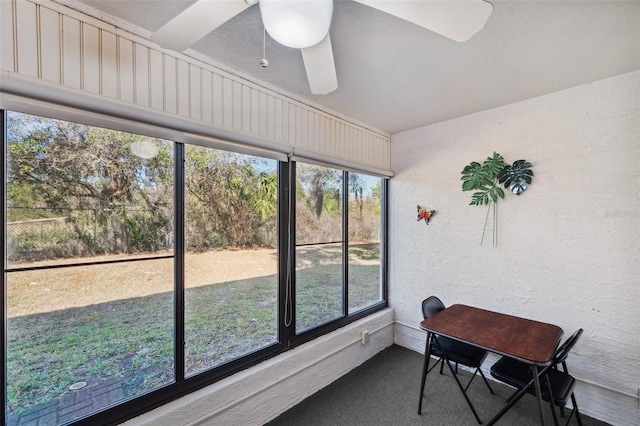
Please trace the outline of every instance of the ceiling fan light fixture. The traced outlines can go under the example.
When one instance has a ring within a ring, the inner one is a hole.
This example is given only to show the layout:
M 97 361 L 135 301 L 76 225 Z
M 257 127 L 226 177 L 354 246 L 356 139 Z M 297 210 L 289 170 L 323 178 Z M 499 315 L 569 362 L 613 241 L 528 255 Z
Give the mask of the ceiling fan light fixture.
M 328 33 L 332 18 L 333 0 L 260 0 L 259 5 L 264 27 L 271 37 L 280 44 L 293 48 L 305 48 L 313 46 L 321 42 Z

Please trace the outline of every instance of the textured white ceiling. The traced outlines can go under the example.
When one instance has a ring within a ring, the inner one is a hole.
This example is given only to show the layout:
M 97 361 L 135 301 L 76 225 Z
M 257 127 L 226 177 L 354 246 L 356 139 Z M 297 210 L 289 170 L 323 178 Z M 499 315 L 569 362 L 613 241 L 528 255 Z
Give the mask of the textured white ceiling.
M 253 79 L 259 80 L 391 134 L 515 102 L 640 69 L 640 1 L 523 1 L 492 1 L 494 10 L 484 30 L 465 43 L 457 43 L 425 29 L 349 0 L 336 0 L 330 33 L 335 57 L 339 89 L 323 97 L 310 94 L 300 52 L 277 44 L 267 36 L 266 56 L 270 64 L 268 68 L 261 68 L 263 30 L 257 6 L 250 7 L 194 45 L 192 50 Z M 192 0 L 56 0 L 145 36 L 150 34 L 191 4 Z

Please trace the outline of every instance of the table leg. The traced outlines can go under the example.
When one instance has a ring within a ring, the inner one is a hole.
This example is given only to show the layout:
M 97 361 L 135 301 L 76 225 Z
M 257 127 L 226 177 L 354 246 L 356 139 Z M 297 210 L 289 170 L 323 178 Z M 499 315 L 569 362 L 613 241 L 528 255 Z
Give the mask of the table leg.
M 541 420 L 541 425 L 545 426 L 545 420 L 544 416 L 541 392 L 538 373 L 538 367 L 535 365 L 531 365 L 531 371 L 533 378 L 536 395 L 538 402 L 539 411 Z
M 431 345 L 430 344 L 432 333 L 428 332 L 427 334 L 425 352 L 425 358 L 424 362 L 422 375 L 421 380 L 420 397 L 419 401 L 418 414 L 421 414 L 422 405 L 424 396 L 424 390 L 425 386 L 426 378 L 428 371 L 430 356 L 430 349 Z

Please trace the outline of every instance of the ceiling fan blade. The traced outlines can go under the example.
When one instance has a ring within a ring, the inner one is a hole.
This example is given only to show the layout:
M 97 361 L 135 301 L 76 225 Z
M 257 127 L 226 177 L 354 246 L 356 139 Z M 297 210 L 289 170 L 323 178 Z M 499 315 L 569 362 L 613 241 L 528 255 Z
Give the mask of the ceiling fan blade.
M 337 89 L 338 85 L 332 46 L 328 32 L 326 36 L 322 41 L 316 45 L 308 48 L 301 49 L 303 60 L 305 67 L 310 88 L 312 94 L 321 95 L 327 94 Z
M 151 40 L 164 48 L 180 52 L 188 48 L 231 18 L 248 8 L 250 6 L 243 0 L 199 0 L 167 23 L 151 36 Z
M 321 95 L 327 94 L 337 89 L 338 84 L 335 65 L 330 37 L 328 33 L 322 41 L 316 45 L 311 47 L 301 49 L 303 60 L 305 67 L 310 88 L 312 94 Z
M 483 0 L 424 0 L 420 1 L 366 0 L 354 0 L 361 3 L 415 24 L 459 42 L 464 42 L 483 29 L 493 10 L 493 5 Z

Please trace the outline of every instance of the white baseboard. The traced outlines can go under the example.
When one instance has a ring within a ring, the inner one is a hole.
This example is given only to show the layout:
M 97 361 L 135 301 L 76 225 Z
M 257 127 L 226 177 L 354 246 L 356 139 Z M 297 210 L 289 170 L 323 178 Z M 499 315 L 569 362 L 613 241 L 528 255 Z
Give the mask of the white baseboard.
M 216 425 L 227 424 L 260 425 L 271 420 L 350 371 L 393 343 L 393 309 L 385 309 L 259 364 L 126 422 L 125 426 L 143 425 L 166 426 Z M 369 330 L 369 341 L 365 344 L 361 343 L 361 330 Z

